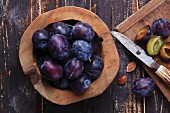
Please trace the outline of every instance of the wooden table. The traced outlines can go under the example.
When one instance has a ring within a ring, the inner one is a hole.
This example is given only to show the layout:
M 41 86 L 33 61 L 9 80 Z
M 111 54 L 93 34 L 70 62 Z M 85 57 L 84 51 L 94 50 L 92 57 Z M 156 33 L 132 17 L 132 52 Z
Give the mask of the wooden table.
M 136 61 L 135 57 L 128 52 L 119 42 L 115 41 L 120 57 L 120 69 L 116 77 L 112 83 L 103 94 L 94 98 L 82 101 L 71 105 L 63 106 L 56 105 L 50 102 L 39 95 L 37 91 L 34 89 L 28 76 L 24 75 L 19 61 L 18 54 L 18 47 L 22 36 L 24 32 L 33 20 L 40 14 L 53 9 L 63 6 L 69 5 L 81 7 L 88 9 L 97 14 L 108 26 L 111 30 L 120 23 L 143 6 L 149 2 L 149 0 L 1 0 L 0 3 L 0 89 L 0 113 L 69 113 L 67 112 L 74 113 L 127 113 L 139 113 L 143 112 L 150 113 L 170 113 L 170 104 L 162 94 L 157 87 L 151 96 L 143 98 L 136 97 L 132 92 L 132 84 L 135 79 L 142 76 L 148 76 L 146 72 L 143 69 L 141 65 L 137 63 L 137 69 L 131 73 L 126 73 L 126 68 L 127 64 L 131 61 Z M 121 86 L 117 84 L 119 76 L 126 74 L 128 78 L 127 84 Z

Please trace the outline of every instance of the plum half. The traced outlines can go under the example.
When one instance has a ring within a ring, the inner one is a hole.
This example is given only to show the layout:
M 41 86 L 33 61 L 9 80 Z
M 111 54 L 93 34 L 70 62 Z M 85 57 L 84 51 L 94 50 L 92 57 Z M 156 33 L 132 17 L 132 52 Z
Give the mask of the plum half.
M 68 78 L 64 77 L 59 80 L 53 82 L 55 87 L 61 89 L 66 89 L 70 87 L 70 82 Z
M 162 59 L 170 61 L 170 42 L 167 42 L 163 44 L 160 50 L 160 54 L 161 58 L 164 58 Z
M 71 29 L 68 24 L 67 24 L 63 22 L 57 22 L 53 24 L 51 30 L 50 29 L 50 34 L 51 36 L 56 34 L 60 34 L 66 36 L 66 37 L 68 40 L 69 41 L 70 41 L 72 37 L 71 32 L 72 34 Z
M 148 24 L 147 26 L 143 27 L 138 33 L 135 38 L 135 42 L 139 44 L 144 44 L 151 38 L 152 30 L 151 32 L 151 28 Z
M 147 44 L 147 52 L 150 56 L 154 56 L 158 55 L 161 47 L 164 42 L 163 38 L 159 36 L 155 36 L 151 38 L 150 38 Z

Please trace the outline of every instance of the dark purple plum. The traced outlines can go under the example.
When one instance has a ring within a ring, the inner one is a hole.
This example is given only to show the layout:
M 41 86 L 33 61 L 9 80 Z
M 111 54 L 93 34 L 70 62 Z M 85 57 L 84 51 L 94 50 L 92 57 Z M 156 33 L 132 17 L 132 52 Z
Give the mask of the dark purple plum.
M 43 56 L 41 56 L 41 57 L 37 59 L 37 63 L 39 68 L 41 68 L 41 67 L 44 62 L 48 60 L 52 60 L 51 56 L 47 55 Z
M 165 38 L 169 36 L 170 32 L 170 24 L 167 19 L 163 18 L 158 18 L 160 19 L 155 19 L 157 20 L 153 21 L 152 26 L 152 30 L 155 35 L 161 36 Z
M 58 64 L 58 63 L 53 60 L 49 59 L 45 60 L 43 64 L 42 64 L 40 68 L 40 72 L 42 73 L 42 77 L 49 80 L 54 81 L 61 79 L 63 76 L 63 70 L 62 66 Z
M 90 79 L 97 79 L 100 75 L 102 71 L 103 67 L 103 59 L 100 57 L 96 56 L 92 56 L 90 61 L 88 61 L 85 65 L 85 70 L 84 68 L 85 72 Z
M 102 54 L 101 53 L 102 49 L 102 45 L 101 41 L 102 43 L 102 38 L 99 38 L 97 35 L 91 40 L 90 45 L 92 46 L 93 50 L 93 55 L 96 55 L 101 56 Z
M 51 38 L 50 38 L 48 43 L 49 47 L 49 51 L 52 56 L 53 57 L 58 60 L 63 60 L 68 58 L 70 54 L 70 49 L 69 44 L 65 36 L 58 34 L 53 35 Z
M 85 61 L 86 61 L 90 59 L 93 53 L 93 49 L 91 45 L 87 42 L 83 40 L 78 40 L 74 42 L 72 46 L 72 50 L 74 55 L 76 55 L 74 56 L 80 60 Z
M 60 34 L 66 36 L 69 41 L 71 40 L 72 36 L 72 31 L 68 24 L 67 24 L 63 22 L 57 22 L 53 24 L 51 29 L 50 32 L 50 36 L 54 35 L 55 34 Z
M 91 83 L 91 81 L 84 73 L 83 75 L 76 79 L 71 82 L 71 89 L 75 91 L 80 93 L 84 93 L 89 87 Z
M 88 23 L 83 22 L 80 22 L 76 23 L 73 27 L 72 32 L 73 38 L 77 40 L 77 39 L 80 40 L 85 40 L 89 42 L 92 40 L 95 35 L 95 33 L 93 29 Z
M 84 67 L 84 66 L 83 62 L 77 59 L 77 58 L 73 58 L 69 60 L 66 64 L 64 68 L 65 75 L 67 78 L 72 80 L 77 78 L 82 75 Z
M 155 88 L 155 84 L 151 78 L 149 77 L 145 77 L 137 79 L 136 79 L 133 84 L 133 91 L 135 95 L 142 97 L 149 96 L 151 93 Z
M 54 86 L 57 88 L 62 89 L 68 89 L 70 86 L 70 82 L 68 78 L 64 77 L 63 78 L 59 80 L 54 82 Z
M 43 30 L 38 30 L 34 32 L 32 38 L 32 42 L 34 47 L 40 50 L 47 50 L 48 48 L 48 44 L 49 36 L 47 31 Z

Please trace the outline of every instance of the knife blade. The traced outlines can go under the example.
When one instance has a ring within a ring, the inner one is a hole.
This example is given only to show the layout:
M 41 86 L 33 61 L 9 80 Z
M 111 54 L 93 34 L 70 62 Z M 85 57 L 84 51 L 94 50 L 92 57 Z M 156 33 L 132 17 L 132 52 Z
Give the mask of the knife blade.
M 158 64 L 152 57 L 147 55 L 145 51 L 126 36 L 123 34 L 115 31 L 111 31 L 111 34 L 120 42 L 134 55 L 147 66 L 152 69 L 153 69 L 157 70 L 155 72 L 169 87 L 170 85 L 170 72 L 167 68 L 162 65 Z

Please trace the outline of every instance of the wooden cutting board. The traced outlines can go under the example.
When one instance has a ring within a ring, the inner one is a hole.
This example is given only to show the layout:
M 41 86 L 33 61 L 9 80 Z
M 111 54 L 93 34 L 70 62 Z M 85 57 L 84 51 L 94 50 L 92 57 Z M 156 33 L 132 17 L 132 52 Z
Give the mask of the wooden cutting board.
M 151 26 L 153 21 L 158 18 L 166 18 L 170 23 L 170 0 L 153 0 L 148 3 L 148 4 L 143 7 L 138 11 L 132 15 L 116 27 L 116 29 L 120 32 L 124 34 L 130 38 L 134 41 L 136 35 L 139 31 L 142 28 L 147 25 L 149 25 Z M 151 77 L 162 92 L 164 95 L 168 100 L 170 103 L 170 87 L 167 86 L 153 71 L 144 65 L 142 64 L 144 68 L 148 73 Z M 170 69 L 170 62 L 165 62 L 160 59 L 160 56 L 158 56 L 153 59 L 158 60 L 159 63 L 163 65 L 169 69 Z M 169 37 L 165 40 L 170 42 L 170 37 Z

